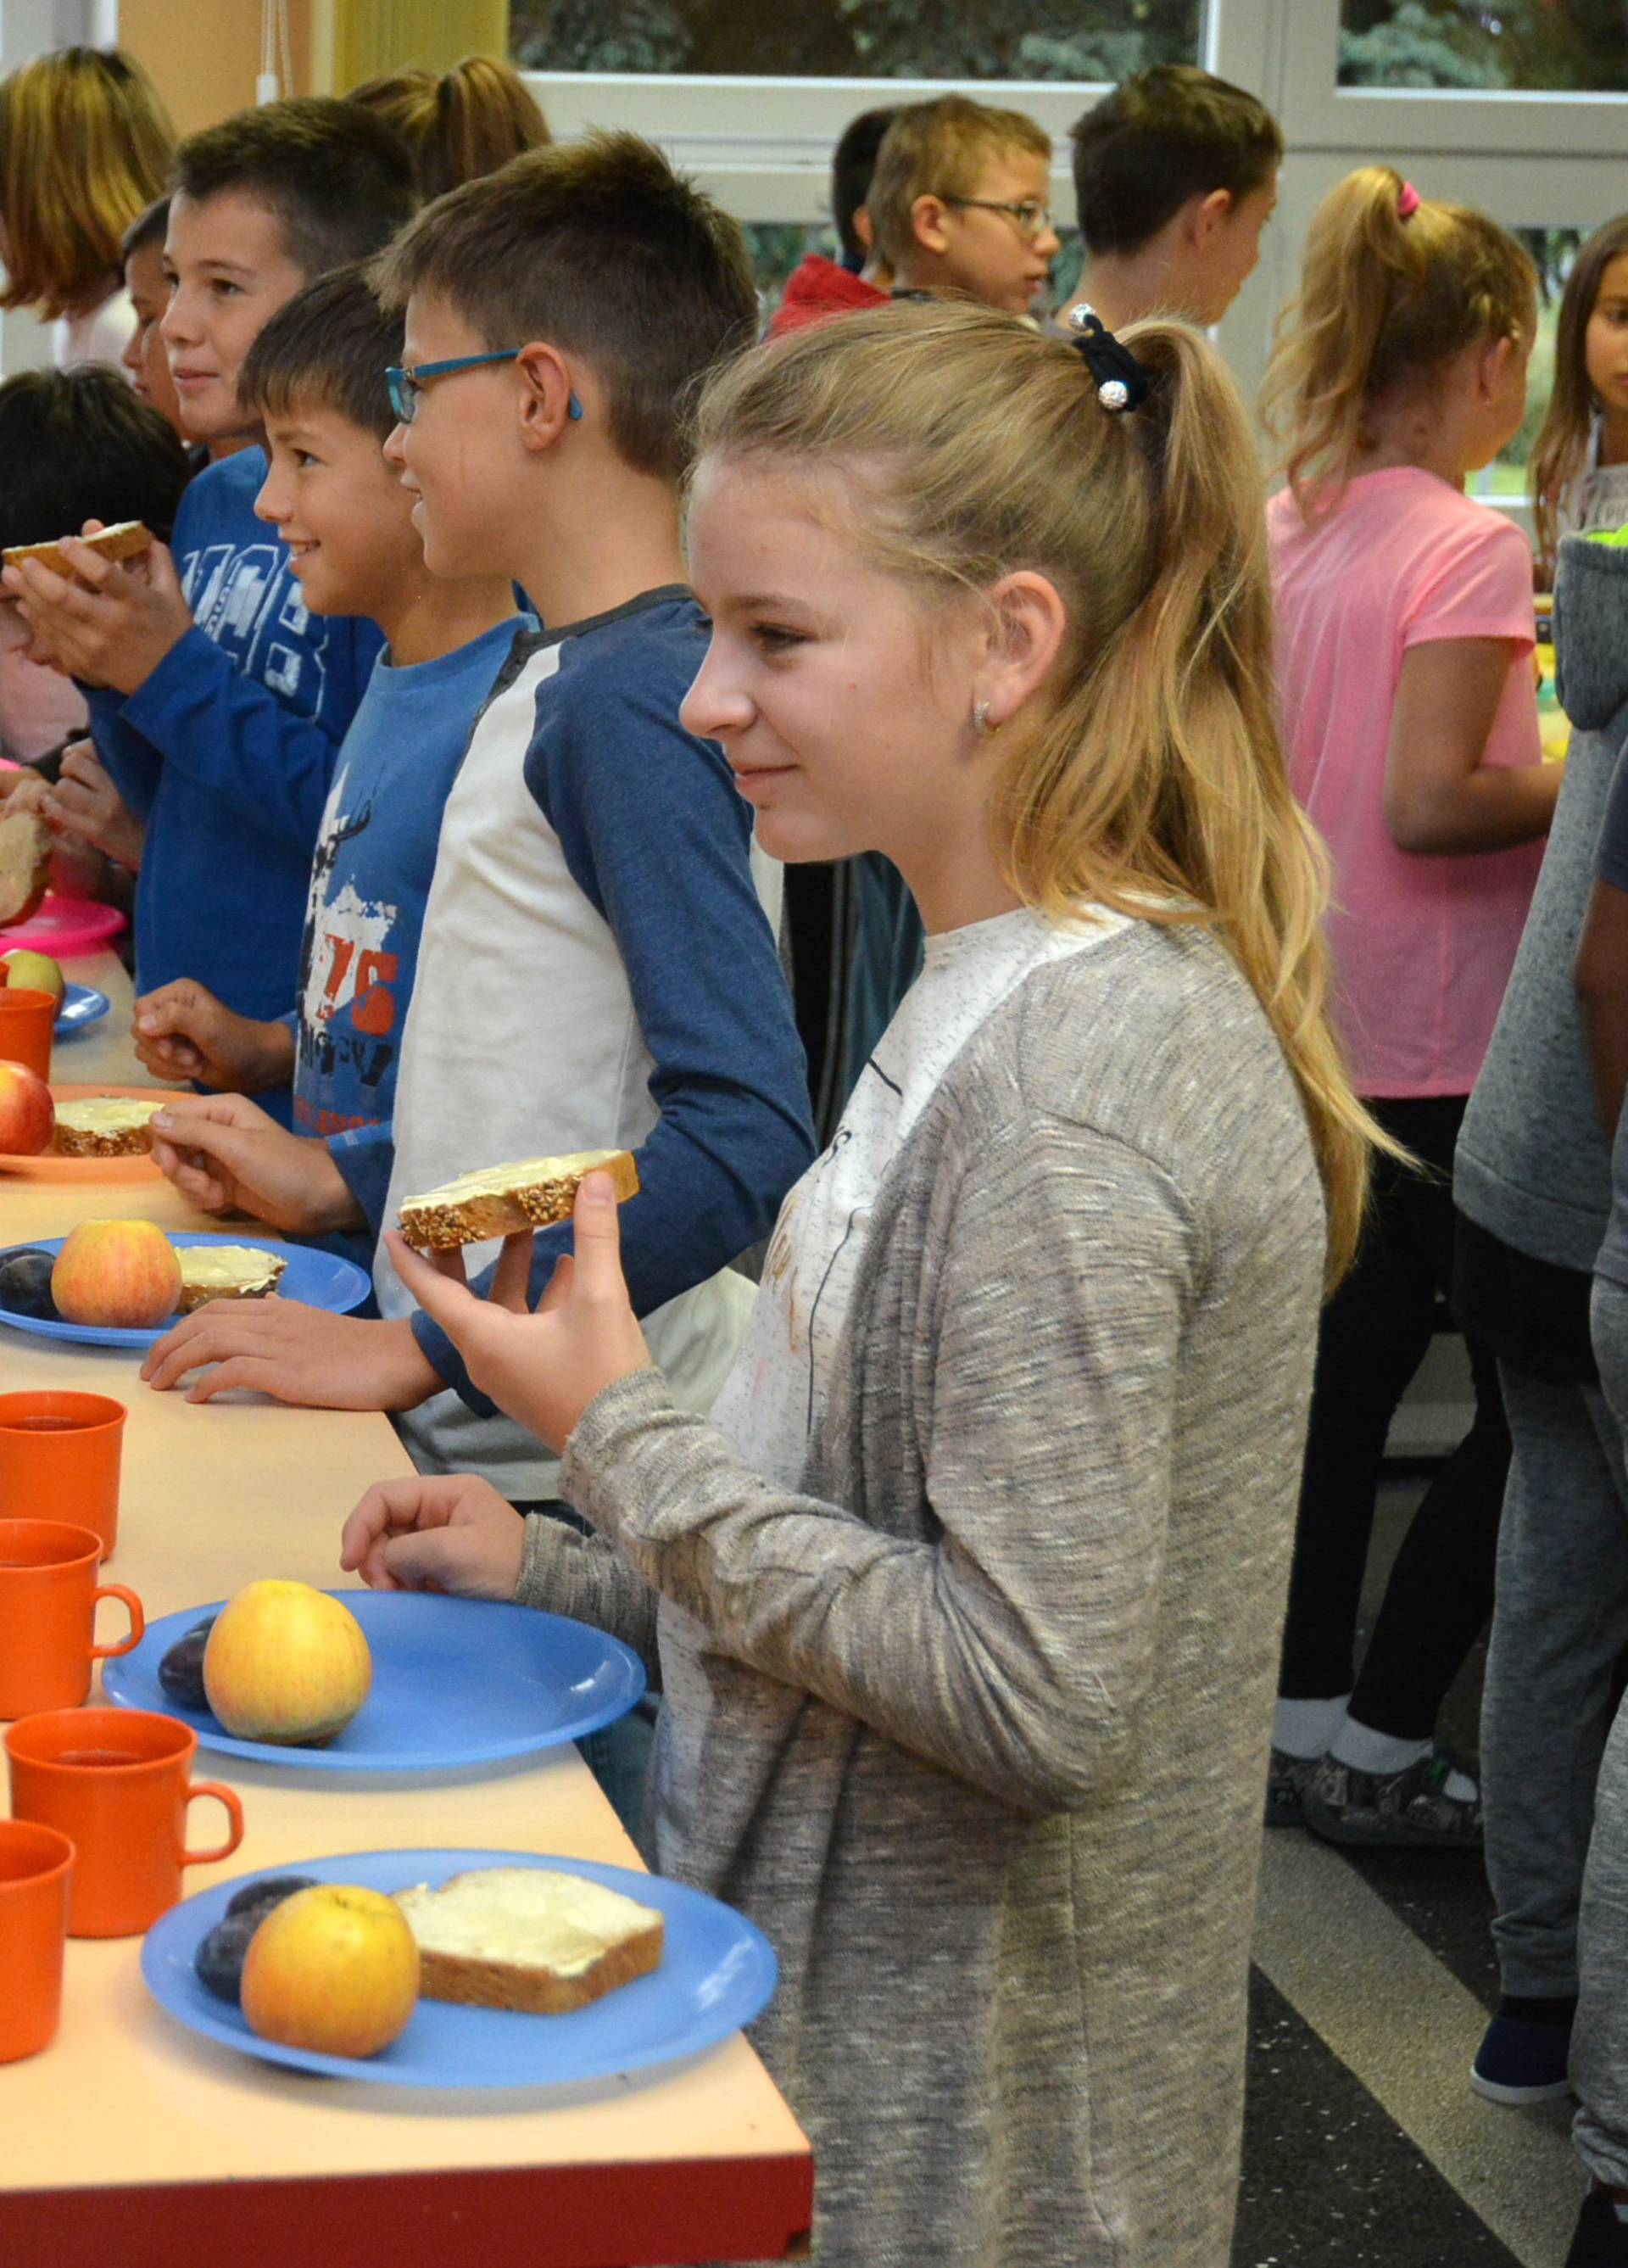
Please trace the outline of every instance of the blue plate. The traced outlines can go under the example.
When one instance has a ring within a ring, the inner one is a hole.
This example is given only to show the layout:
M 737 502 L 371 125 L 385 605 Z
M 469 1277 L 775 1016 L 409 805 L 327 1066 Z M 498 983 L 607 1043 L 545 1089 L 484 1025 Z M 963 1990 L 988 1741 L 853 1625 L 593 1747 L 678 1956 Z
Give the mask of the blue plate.
M 569 1618 L 512 1604 L 469 1601 L 422 1593 L 358 1589 L 332 1592 L 356 1616 L 368 1640 L 375 1671 L 369 1699 L 352 1723 L 325 1747 L 282 1746 L 232 1737 L 209 1712 L 180 1708 L 158 1683 L 158 1663 L 175 1640 L 224 1602 L 202 1605 L 150 1622 L 138 1647 L 104 1666 L 104 1690 L 111 1703 L 174 1715 L 193 1727 L 205 1749 L 281 1765 L 332 1772 L 440 1769 L 509 1758 L 558 1745 L 617 1720 L 635 1705 L 645 1688 L 644 1669 L 636 1653 L 612 1636 Z
M 580 2081 L 669 2061 L 716 2043 L 757 2016 L 775 1989 L 777 1962 L 767 1939 L 746 1918 L 702 1893 L 664 1878 L 584 1860 L 506 1851 L 442 1848 L 376 1852 L 285 1863 L 210 1887 L 170 1910 L 146 1933 L 142 1953 L 143 1977 L 159 2003 L 194 2031 L 264 2059 L 320 2073 L 406 2086 L 506 2088 Z M 205 1991 L 193 1967 L 197 1947 L 239 1887 L 265 1874 L 294 1873 L 388 1891 L 492 1865 L 561 1869 L 594 1880 L 664 1912 L 664 1958 L 656 1970 L 568 2014 L 535 2015 L 422 1999 L 401 2036 L 373 2058 L 346 2058 L 261 2040 L 250 2030 L 239 2010 Z
M 353 1263 L 315 1248 L 224 1231 L 209 1233 L 166 1232 L 172 1243 L 180 1248 L 234 1244 L 282 1256 L 287 1263 L 278 1287 L 280 1295 L 335 1313 L 347 1314 L 364 1302 L 373 1289 L 369 1276 Z M 22 1315 L 0 1304 L 0 1323 L 48 1337 L 145 1351 L 172 1328 L 177 1317 L 149 1329 L 84 1325 Z M 25 1248 L 57 1254 L 66 1239 L 46 1238 L 0 1250 L 0 1260 L 11 1251 Z
M 69 982 L 55 1022 L 55 1035 L 59 1039 L 70 1035 L 105 1017 L 110 1007 L 108 996 L 94 989 Z

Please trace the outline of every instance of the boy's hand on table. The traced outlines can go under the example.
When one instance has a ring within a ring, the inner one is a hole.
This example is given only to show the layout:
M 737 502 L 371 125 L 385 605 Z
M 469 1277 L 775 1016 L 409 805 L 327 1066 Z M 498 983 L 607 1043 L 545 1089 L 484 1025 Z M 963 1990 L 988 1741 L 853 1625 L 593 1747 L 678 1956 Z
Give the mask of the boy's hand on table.
M 373 1588 L 425 1590 L 462 1596 L 506 1601 L 513 1598 L 524 1553 L 524 1523 L 492 1484 L 473 1475 L 441 1476 L 417 1476 L 376 1485 L 368 1491 L 345 1523 L 340 1565 L 348 1572 L 360 1572 L 365 1583 Z
M 226 1094 L 177 1097 L 152 1118 L 153 1157 L 162 1171 L 190 1202 L 207 1213 L 244 1211 L 288 1232 L 312 1234 L 365 1226 L 364 1216 L 322 1141 L 294 1136 L 245 1096 Z
M 239 1016 L 195 980 L 179 979 L 135 1000 L 132 1034 L 137 1058 L 158 1078 L 171 1080 L 196 1079 L 209 1086 L 245 1094 L 287 1083 L 293 1072 L 295 1050 L 292 1030 L 283 1023 Z
M 396 1411 L 414 1408 L 444 1386 L 419 1348 L 409 1321 L 359 1320 L 274 1295 L 260 1300 L 212 1300 L 180 1322 L 148 1351 L 140 1375 L 157 1390 L 168 1390 L 201 1366 L 215 1366 L 189 1387 L 185 1399 L 200 1403 L 232 1388 L 249 1388 L 284 1402 L 312 1407 Z
M 394 1231 L 385 1238 L 401 1282 L 458 1346 L 475 1387 L 559 1453 L 584 1410 L 601 1389 L 633 1371 L 650 1366 L 651 1357 L 630 1302 L 620 1260 L 620 1225 L 613 1182 L 605 1172 L 586 1174 L 578 1189 L 574 1210 L 576 1255 L 561 1258 L 535 1314 L 525 1304 L 533 1233 L 526 1231 L 506 1238 L 488 1300 L 478 1298 L 465 1285 L 461 1251 L 422 1258 Z
M 128 696 L 135 692 L 194 624 L 169 549 L 156 541 L 130 566 L 106 560 L 74 537 L 63 537 L 59 547 L 79 580 L 65 578 L 33 559 L 4 570 L 0 582 L 19 607 L 37 653 L 48 653 L 52 665 L 91 683 L 113 687 Z M 87 521 L 87 533 L 99 525 Z
M 125 806 L 110 776 L 97 758 L 92 741 L 84 740 L 71 743 L 63 753 L 58 783 L 47 792 L 44 813 L 53 828 L 87 843 L 132 873 L 139 867 L 145 828 Z

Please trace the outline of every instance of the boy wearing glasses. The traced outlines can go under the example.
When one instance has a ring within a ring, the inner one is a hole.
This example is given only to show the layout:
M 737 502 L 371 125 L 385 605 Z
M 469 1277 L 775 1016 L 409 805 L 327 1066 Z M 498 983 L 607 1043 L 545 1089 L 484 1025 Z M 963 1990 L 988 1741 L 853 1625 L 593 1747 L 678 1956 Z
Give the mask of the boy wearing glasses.
M 351 615 L 375 622 L 386 641 L 341 748 L 313 859 L 293 1012 L 265 1020 L 239 1015 L 190 976 L 136 1001 L 137 1053 L 156 1075 L 251 1094 L 292 1083 L 295 1128 L 321 1137 L 388 1121 L 443 810 L 476 718 L 534 618 L 517 615 L 511 584 L 501 574 L 432 577 L 413 517 L 415 498 L 401 484 L 400 435 L 385 372 L 403 353 L 403 320 L 380 307 L 362 263 L 319 278 L 282 307 L 256 335 L 238 385 L 245 406 L 264 421 L 268 469 L 254 506 L 261 524 L 275 528 L 307 610 L 319 620 Z
M 282 1228 L 315 1234 L 392 1225 L 403 1198 L 469 1172 L 546 1155 L 618 1145 L 635 1152 L 641 1187 L 623 1215 L 628 1279 L 656 1359 L 685 1406 L 705 1410 L 730 1366 L 752 1289 L 728 1263 L 769 1231 L 782 1196 L 811 1157 L 804 1068 L 772 930 L 753 884 L 751 814 L 716 744 L 686 731 L 678 710 L 707 648 L 707 624 L 686 584 L 679 528 L 685 405 L 704 370 L 752 339 L 756 295 L 740 230 L 634 136 L 616 134 L 539 150 L 436 201 L 380 263 L 380 296 L 406 313 L 398 429 L 391 438 L 430 572 L 448 579 L 497 573 L 528 591 L 546 629 L 517 644 L 514 666 L 482 709 L 444 806 L 398 1070 L 393 1123 L 304 1140 L 283 1132 L 240 1095 L 183 1100 L 155 1120 L 158 1163 L 206 1211 L 238 1204 Z M 211 1362 L 190 1399 L 247 1382 L 287 1402 L 390 1410 L 421 1470 L 478 1470 L 517 1504 L 556 1495 L 556 1461 L 475 1390 L 452 1344 L 410 1300 L 382 1250 L 374 1270 L 380 1320 L 334 1316 L 290 1300 L 213 1303 L 154 1346 L 143 1375 L 162 1389 Z M 535 1237 L 530 1299 L 539 1299 L 571 1233 L 568 1222 Z M 484 1289 L 495 1245 L 465 1254 Z
M 294 1002 L 311 861 L 340 745 L 355 712 L 381 643 L 372 622 L 308 610 L 284 545 L 254 514 L 267 460 L 252 446 L 211 465 L 191 482 L 176 519 L 172 554 L 156 545 L 136 571 L 76 553 L 86 592 L 32 563 L 5 575 L 37 639 L 88 687 L 96 748 L 127 804 L 147 825 L 134 914 L 137 987 L 145 991 L 191 976 L 246 1018 L 277 1018 Z M 189 138 L 180 150 L 164 261 L 171 298 L 161 327 L 187 438 L 212 443 L 259 433 L 259 416 L 239 400 L 238 372 L 265 321 L 317 275 L 379 249 L 412 214 L 416 199 L 410 157 L 387 126 L 347 102 L 309 97 L 246 111 Z M 286 1121 L 290 1101 L 285 1084 L 266 1091 L 266 1106 Z
M 867 200 L 876 256 L 891 269 L 896 296 L 963 296 L 1020 316 L 1030 313 L 1060 245 L 1049 214 L 1051 140 L 1029 116 L 955 95 L 901 108 L 882 143 Z

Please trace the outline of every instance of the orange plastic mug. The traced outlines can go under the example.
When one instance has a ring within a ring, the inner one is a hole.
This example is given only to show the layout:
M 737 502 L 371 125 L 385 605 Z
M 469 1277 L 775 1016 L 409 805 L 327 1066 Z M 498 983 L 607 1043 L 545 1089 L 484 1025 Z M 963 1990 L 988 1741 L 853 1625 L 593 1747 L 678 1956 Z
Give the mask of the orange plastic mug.
M 90 1691 L 92 1661 L 128 1653 L 144 1635 L 144 1614 L 138 1596 L 123 1586 L 96 1583 L 102 1548 L 99 1538 L 88 1529 L 57 1521 L 0 1519 L 0 1719 L 16 1719 L 34 1712 L 77 1707 Z M 95 1644 L 95 1609 L 99 1600 L 115 1596 L 128 1607 L 131 1628 L 118 1645 Z
M 59 2021 L 65 1936 L 74 1847 L 69 1837 L 52 1827 L 18 1821 L 0 1821 L 0 2062 L 20 2059 L 41 2050 L 54 2036 Z
M 85 1392 L 41 1389 L 0 1395 L 0 1506 L 9 1516 L 68 1522 L 92 1529 L 99 1540 L 103 1560 L 111 1557 L 116 1542 L 122 1434 L 127 1413 L 125 1405 L 108 1396 Z
M 53 994 L 40 990 L 0 986 L 0 1058 L 21 1063 L 44 1080 L 49 1079 L 54 1029 L 58 1005 Z
M 77 1850 L 67 1927 L 70 1937 L 115 1937 L 139 1933 L 179 1901 L 183 1867 L 222 1861 L 238 1849 L 245 1832 L 242 1809 L 236 1793 L 222 1784 L 189 1779 L 197 1735 L 182 1721 L 157 1712 L 105 1707 L 43 1712 L 13 1724 L 6 1733 L 13 1817 L 55 1828 L 70 1838 Z M 230 1815 L 231 1837 L 216 1848 L 194 1852 L 185 1848 L 186 1815 L 192 1800 L 205 1794 L 217 1798 Z

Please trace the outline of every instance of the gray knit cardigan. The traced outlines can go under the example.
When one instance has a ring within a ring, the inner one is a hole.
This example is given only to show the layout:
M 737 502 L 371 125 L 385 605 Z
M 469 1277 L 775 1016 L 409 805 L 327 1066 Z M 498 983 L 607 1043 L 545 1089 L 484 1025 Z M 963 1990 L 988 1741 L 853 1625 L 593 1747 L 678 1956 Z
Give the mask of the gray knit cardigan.
M 778 1948 L 781 1984 L 753 2036 L 816 2146 L 816 2258 L 839 2268 L 1225 2268 L 1240 2152 L 1247 1972 L 1268 1735 L 1324 1259 L 1324 1212 L 1302 1108 L 1265 1016 L 1232 965 L 1202 936 L 1144 925 L 1032 974 L 965 1044 L 880 1189 L 834 1377 L 798 1495 L 766 1485 L 706 1422 L 675 1410 L 654 1371 L 627 1377 L 597 1397 L 568 1442 L 562 1486 L 596 1534 L 533 1518 L 518 1597 L 607 1625 L 657 1657 L 665 1695 L 646 1829 L 652 1863 L 752 1914 Z

